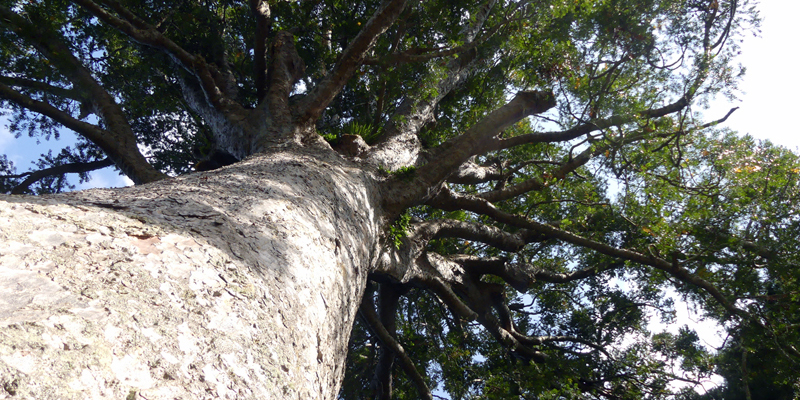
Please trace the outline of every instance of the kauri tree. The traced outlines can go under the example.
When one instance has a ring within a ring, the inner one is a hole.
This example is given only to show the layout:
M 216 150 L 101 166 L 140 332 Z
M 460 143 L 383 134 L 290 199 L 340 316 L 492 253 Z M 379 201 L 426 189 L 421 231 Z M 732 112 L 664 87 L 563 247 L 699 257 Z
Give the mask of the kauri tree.
M 267 398 L 637 399 L 694 398 L 715 371 L 729 379 L 725 387 L 747 395 L 758 387 L 796 395 L 800 366 L 798 263 L 800 160 L 787 150 L 733 134 L 716 126 L 730 115 L 702 116 L 703 105 L 715 96 L 733 96 L 742 69 L 734 64 L 740 38 L 758 28 L 758 14 L 747 0 L 488 0 L 476 3 L 448 1 L 88 0 L 0 0 L 0 97 L 12 133 L 50 139 L 69 129 L 79 137 L 76 145 L 45 154 L 31 171 L 18 172 L 5 156 L 0 161 L 5 193 L 41 195 L 3 196 L 0 221 L 0 398 Z M 708 351 L 688 326 L 674 334 L 647 331 L 650 318 L 674 321 L 673 296 L 687 302 L 730 333 L 720 354 Z M 136 184 L 132 187 L 56 194 L 69 188 L 68 173 L 87 180 L 92 170 L 114 167 Z

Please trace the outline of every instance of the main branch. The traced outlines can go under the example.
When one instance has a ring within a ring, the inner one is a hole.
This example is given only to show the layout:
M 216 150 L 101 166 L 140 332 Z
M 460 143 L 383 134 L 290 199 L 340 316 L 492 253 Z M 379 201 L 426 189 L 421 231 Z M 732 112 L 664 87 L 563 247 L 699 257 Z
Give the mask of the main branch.
M 473 196 L 458 194 L 446 189 L 439 192 L 436 197 L 428 201 L 428 204 L 444 210 L 466 210 L 490 217 L 496 221 L 521 228 L 528 229 L 541 233 L 549 238 L 558 239 L 568 243 L 593 250 L 599 253 L 619 259 L 650 266 L 668 273 L 684 283 L 690 284 L 701 289 L 710 295 L 732 315 L 750 317 L 746 311 L 738 308 L 723 295 L 713 284 L 690 272 L 676 262 L 671 262 L 653 255 L 648 255 L 627 249 L 623 249 L 589 239 L 556 227 L 531 220 L 527 218 L 507 213 L 496 208 L 489 202 Z
M 0 84 L 0 96 L 30 110 L 44 114 L 82 135 L 103 149 L 124 173 L 137 184 L 155 181 L 167 177 L 150 165 L 138 149 L 135 135 L 122 109 L 111 94 L 106 91 L 86 66 L 74 56 L 69 47 L 58 34 L 33 23 L 5 7 L 0 7 L 0 23 L 10 25 L 15 33 L 32 45 L 69 79 L 91 102 L 95 113 L 102 118 L 109 130 L 104 130 L 76 119 L 47 103 L 34 100 L 12 89 L 4 84 Z
M 317 120 L 322 112 L 341 90 L 364 60 L 368 51 L 373 47 L 378 37 L 392 25 L 401 13 L 406 4 L 407 0 L 391 0 L 384 2 L 379 9 L 367 22 L 359 33 L 346 48 L 333 68 L 326 76 L 307 96 L 297 107 L 297 123 L 302 124 Z
M 157 49 L 173 57 L 177 62 L 198 79 L 209 102 L 218 110 L 227 115 L 244 113 L 243 107 L 226 96 L 221 89 L 225 86 L 218 83 L 213 76 L 221 76 L 214 66 L 209 64 L 201 57 L 190 53 L 165 36 L 155 27 L 142 20 L 118 3 L 111 0 L 104 0 L 104 3 L 108 4 L 124 18 L 120 18 L 110 13 L 92 0 L 73 0 L 78 4 L 82 6 L 100 20 L 123 33 L 138 42 Z
M 485 152 L 487 146 L 495 136 L 513 124 L 530 115 L 541 113 L 555 106 L 555 99 L 552 93 L 548 91 L 533 91 L 529 92 L 520 92 L 507 104 L 495 110 L 471 127 L 463 134 L 445 143 L 436 150 L 432 161 L 417 170 L 415 178 L 411 182 L 395 181 L 389 183 L 392 195 L 386 206 L 390 212 L 401 210 L 409 206 L 420 203 L 433 196 L 443 181 L 455 171 L 473 155 Z

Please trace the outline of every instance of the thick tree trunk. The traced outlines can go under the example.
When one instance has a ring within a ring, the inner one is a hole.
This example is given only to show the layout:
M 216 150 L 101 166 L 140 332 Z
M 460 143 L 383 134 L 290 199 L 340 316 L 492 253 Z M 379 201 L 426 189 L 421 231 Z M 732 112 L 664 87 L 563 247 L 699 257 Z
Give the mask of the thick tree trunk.
M 139 399 L 257 398 L 262 399 L 335 399 L 343 374 L 349 335 L 369 272 L 378 258 L 382 222 L 374 176 L 335 156 L 286 151 L 255 157 L 225 169 L 119 190 L 95 190 L 48 197 L 2 197 L 0 205 L 0 398 Z

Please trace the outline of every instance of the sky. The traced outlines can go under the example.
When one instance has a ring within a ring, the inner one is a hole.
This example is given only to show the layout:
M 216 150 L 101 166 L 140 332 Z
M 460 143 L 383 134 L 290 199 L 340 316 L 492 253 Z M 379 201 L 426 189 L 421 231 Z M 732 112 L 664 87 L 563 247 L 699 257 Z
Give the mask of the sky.
M 797 16 L 800 11 L 800 2 L 783 0 L 763 0 L 758 7 L 762 17 L 761 37 L 746 37 L 742 47 L 742 54 L 739 60 L 746 69 L 744 80 L 740 86 L 742 93 L 739 101 L 729 102 L 724 99 L 718 99 L 706 114 L 714 119 L 721 117 L 732 107 L 739 107 L 723 125 L 742 133 L 783 145 L 797 151 L 800 146 L 800 128 L 795 124 L 792 116 L 798 113 L 797 93 L 800 93 L 800 80 L 797 76 L 798 66 L 797 52 L 798 44 Z

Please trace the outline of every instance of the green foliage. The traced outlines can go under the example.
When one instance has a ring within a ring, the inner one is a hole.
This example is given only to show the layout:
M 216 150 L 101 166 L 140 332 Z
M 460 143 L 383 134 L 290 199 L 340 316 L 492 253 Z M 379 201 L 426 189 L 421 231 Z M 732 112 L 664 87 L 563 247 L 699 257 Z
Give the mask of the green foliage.
M 404 167 L 401 167 L 391 172 L 392 176 L 400 180 L 407 181 L 411 181 L 416 174 L 416 168 L 413 166 L 408 166 Z
M 0 155 L 0 178 L 0 192 L 4 193 L 8 193 L 16 186 L 20 183 L 19 178 L 9 178 L 16 175 L 16 169 L 13 162 L 8 160 L 7 155 Z
M 324 139 L 333 145 L 337 144 L 342 135 L 354 135 L 361 136 L 367 144 L 372 144 L 376 139 L 380 137 L 381 131 L 371 124 L 364 124 L 352 121 L 342 126 L 331 126 L 327 127 L 326 132 L 322 134 Z
M 407 235 L 407 230 L 411 221 L 411 216 L 408 212 L 401 214 L 389 228 L 388 236 L 391 243 L 397 250 L 402 246 L 403 240 Z
M 407 166 L 405 167 L 400 167 L 395 170 L 391 171 L 383 167 L 379 167 L 379 171 L 383 176 L 387 177 L 391 177 L 395 179 L 408 182 L 412 181 L 415 176 L 417 171 L 415 166 Z

